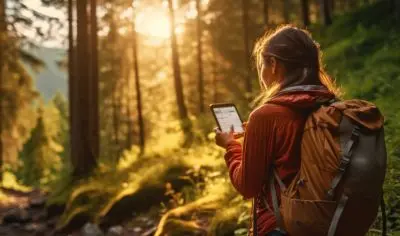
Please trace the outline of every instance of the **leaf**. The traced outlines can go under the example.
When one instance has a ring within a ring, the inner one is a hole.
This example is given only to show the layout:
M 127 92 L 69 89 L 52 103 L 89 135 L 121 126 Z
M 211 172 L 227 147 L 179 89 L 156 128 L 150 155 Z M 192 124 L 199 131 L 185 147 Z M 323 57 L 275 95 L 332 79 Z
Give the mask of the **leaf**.
M 248 231 L 249 230 L 245 228 L 241 228 L 236 230 L 235 229 L 234 234 L 236 236 L 242 236 L 247 235 Z

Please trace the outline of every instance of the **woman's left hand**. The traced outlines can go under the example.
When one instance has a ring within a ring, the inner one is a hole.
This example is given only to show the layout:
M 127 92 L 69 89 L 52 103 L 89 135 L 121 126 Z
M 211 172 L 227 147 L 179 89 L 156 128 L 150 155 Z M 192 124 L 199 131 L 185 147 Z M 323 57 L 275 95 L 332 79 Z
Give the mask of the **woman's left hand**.
M 235 140 L 234 131 L 233 126 L 230 131 L 231 132 L 222 132 L 219 128 L 215 128 L 214 130 L 216 134 L 216 144 L 221 147 L 224 148 L 226 148 L 229 143 L 234 140 Z

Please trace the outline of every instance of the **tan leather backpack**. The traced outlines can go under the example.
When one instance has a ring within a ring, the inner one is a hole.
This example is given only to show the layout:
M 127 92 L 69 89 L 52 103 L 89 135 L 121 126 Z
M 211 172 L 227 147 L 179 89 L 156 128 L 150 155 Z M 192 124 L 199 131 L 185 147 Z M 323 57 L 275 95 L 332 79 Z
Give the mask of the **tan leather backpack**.
M 301 150 L 301 163 L 300 170 L 290 185 L 286 187 L 275 172 L 270 179 L 269 188 L 272 195 L 273 210 L 277 219 L 278 229 L 290 236 L 364 236 L 374 222 L 378 212 L 379 204 L 383 205 L 382 213 L 384 217 L 383 184 L 386 172 L 386 165 L 387 157 L 384 137 L 383 122 L 383 117 L 377 107 L 372 103 L 361 100 L 347 100 L 345 101 L 327 102 L 311 113 L 306 122 L 302 139 Z M 274 182 L 279 182 L 281 189 L 281 201 L 279 205 Z M 382 234 L 386 234 L 386 226 Z M 264 203 L 268 206 L 267 202 L 264 198 Z

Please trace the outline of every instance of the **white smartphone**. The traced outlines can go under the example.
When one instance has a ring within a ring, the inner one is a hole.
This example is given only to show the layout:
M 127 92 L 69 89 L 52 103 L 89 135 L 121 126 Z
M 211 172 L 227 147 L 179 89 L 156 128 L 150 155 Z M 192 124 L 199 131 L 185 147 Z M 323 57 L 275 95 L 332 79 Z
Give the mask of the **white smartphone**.
M 235 135 L 236 134 L 244 133 L 243 124 L 242 120 L 235 105 L 231 103 L 219 103 L 217 104 L 211 104 L 210 107 L 211 110 L 219 128 L 222 132 L 230 132 L 231 130 L 232 125 L 233 127 Z

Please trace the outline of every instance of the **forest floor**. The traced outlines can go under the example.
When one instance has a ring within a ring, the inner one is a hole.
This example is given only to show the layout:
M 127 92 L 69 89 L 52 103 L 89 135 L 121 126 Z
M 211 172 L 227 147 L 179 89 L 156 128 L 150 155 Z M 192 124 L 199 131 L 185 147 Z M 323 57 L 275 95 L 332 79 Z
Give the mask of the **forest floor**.
M 37 190 L 26 192 L 5 188 L 1 188 L 2 200 L 0 203 L 0 235 L 10 236 L 13 235 L 43 235 L 47 232 L 51 231 L 52 223 L 54 227 L 55 220 L 47 219 L 46 211 L 44 209 L 45 200 L 46 200 L 45 194 Z
M 140 214 L 132 214 L 132 216 L 127 218 L 120 224 L 100 229 L 96 224 L 87 223 L 83 225 L 79 223 L 74 225 L 65 232 L 57 232 L 55 229 L 60 216 L 60 211 L 51 210 L 45 206 L 47 198 L 46 194 L 37 189 L 27 192 L 5 188 L 0 188 L 2 196 L 0 203 L 0 236 L 45 236 L 49 235 L 72 236 L 149 236 L 154 235 L 161 218 L 160 207 L 154 207 L 148 211 Z M 205 235 L 206 231 L 205 228 L 209 227 L 209 220 L 207 215 L 198 215 L 196 222 L 203 222 L 203 230 L 198 230 L 189 235 Z M 191 224 L 185 227 L 192 228 Z
M 132 219 L 127 219 L 123 224 L 110 227 L 103 232 L 99 227 L 93 224 L 87 223 L 77 229 L 67 232 L 56 232 L 55 227 L 59 218 L 58 214 L 51 213 L 51 215 L 44 205 L 47 199 L 46 194 L 39 190 L 35 190 L 26 192 L 4 188 L 0 188 L 2 198 L 0 201 L 0 236 L 37 236 L 52 235 L 85 236 L 100 236 L 104 235 L 111 236 L 146 236 L 153 235 L 157 229 L 157 227 L 160 217 L 156 208 L 144 214 L 138 215 L 132 215 Z

